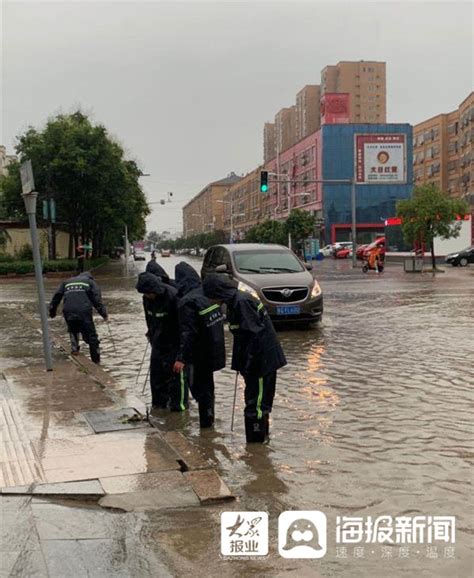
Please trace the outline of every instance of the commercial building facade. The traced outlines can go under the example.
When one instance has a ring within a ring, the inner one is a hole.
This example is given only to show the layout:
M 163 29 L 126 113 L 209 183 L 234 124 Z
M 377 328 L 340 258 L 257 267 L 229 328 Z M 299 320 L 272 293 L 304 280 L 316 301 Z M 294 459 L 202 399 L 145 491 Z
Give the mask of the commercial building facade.
M 260 191 L 260 173 L 264 166 L 260 166 L 255 169 L 246 175 L 239 181 L 227 189 L 223 198 L 224 220 L 224 230 L 232 241 L 239 241 L 244 239 L 246 231 L 251 227 L 265 220 L 262 208 L 264 198 Z
M 202 233 L 207 233 L 223 229 L 224 221 L 224 196 L 228 188 L 242 179 L 232 171 L 226 178 L 210 183 L 205 187 L 183 207 L 183 235 L 187 237 Z
M 474 215 L 474 153 L 473 149 L 474 137 L 474 92 L 471 92 L 459 106 L 456 110 L 450 112 L 437 115 L 414 126 L 413 131 L 413 151 L 414 185 L 432 184 L 454 197 L 464 199 L 470 207 L 471 214 Z
M 369 242 L 377 233 L 383 233 L 385 219 L 396 214 L 395 204 L 400 199 L 409 198 L 412 190 L 412 127 L 407 124 L 341 124 L 324 124 L 320 130 L 304 139 L 265 165 L 265 170 L 282 175 L 279 181 L 288 179 L 288 183 L 271 181 L 262 206 L 262 211 L 266 218 L 285 220 L 292 209 L 298 208 L 310 211 L 316 217 L 317 229 L 315 233 L 322 243 L 349 240 L 352 219 L 351 206 L 352 181 L 355 177 L 357 232 L 357 242 Z M 336 183 L 324 182 L 316 183 L 310 181 L 347 181 Z

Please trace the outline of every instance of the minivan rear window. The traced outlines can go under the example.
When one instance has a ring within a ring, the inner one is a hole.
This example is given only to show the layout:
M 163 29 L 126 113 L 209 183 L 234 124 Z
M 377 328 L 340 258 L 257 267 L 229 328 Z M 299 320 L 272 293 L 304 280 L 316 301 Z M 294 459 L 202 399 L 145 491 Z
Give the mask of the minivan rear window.
M 252 273 L 256 274 L 275 273 L 292 273 L 301 272 L 305 270 L 300 261 L 289 251 L 262 251 L 255 251 L 235 252 L 233 255 L 236 269 L 241 273 Z

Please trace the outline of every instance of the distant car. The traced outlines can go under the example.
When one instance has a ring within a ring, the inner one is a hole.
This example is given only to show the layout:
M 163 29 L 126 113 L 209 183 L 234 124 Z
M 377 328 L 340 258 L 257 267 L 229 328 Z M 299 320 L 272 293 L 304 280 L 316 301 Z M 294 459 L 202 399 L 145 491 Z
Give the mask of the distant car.
M 171 253 L 171 251 L 167 249 L 162 249 L 161 252 L 161 257 L 170 257 Z
M 146 254 L 144 250 L 140 249 L 136 249 L 133 255 L 134 261 L 139 261 L 141 260 L 146 261 Z
M 335 254 L 334 253 L 334 258 L 339 259 L 343 259 L 348 258 L 352 256 L 352 249 L 347 248 L 343 248 L 338 250 L 337 250 Z
M 289 248 L 283 246 L 270 244 L 242 244 L 217 245 L 208 249 L 204 260 L 201 274 L 203 279 L 209 275 L 218 274 L 237 281 L 239 289 L 252 295 L 263 303 L 273 321 L 310 323 L 321 320 L 323 312 L 323 298 L 321 288 L 310 272 L 311 266 L 303 264 Z
M 324 257 L 328 257 L 333 255 L 335 247 L 334 248 L 334 244 L 329 244 L 319 250 L 321 251 L 320 252 Z
M 461 251 L 454 253 L 448 254 L 445 258 L 445 262 L 449 263 L 453 266 L 459 266 L 464 267 L 468 265 L 468 263 L 474 263 L 474 245 Z

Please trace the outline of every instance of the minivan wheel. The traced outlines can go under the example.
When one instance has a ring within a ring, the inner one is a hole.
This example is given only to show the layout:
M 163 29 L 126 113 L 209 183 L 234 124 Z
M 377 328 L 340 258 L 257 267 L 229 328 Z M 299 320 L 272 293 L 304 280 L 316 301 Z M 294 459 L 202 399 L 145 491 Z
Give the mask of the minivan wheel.
M 467 266 L 468 262 L 467 258 L 464 257 L 459 260 L 459 264 L 462 268 L 463 267 Z

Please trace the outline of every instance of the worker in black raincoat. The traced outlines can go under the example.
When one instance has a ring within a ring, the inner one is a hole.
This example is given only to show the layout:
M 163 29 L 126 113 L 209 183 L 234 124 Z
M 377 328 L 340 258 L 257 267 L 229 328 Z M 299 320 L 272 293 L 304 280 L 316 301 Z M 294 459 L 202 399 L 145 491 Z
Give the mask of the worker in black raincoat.
M 287 363 L 272 323 L 263 304 L 247 293 L 238 290 L 236 284 L 221 275 L 213 275 L 206 278 L 203 285 L 205 295 L 215 302 L 226 305 L 226 314 L 230 330 L 234 336 L 232 362 L 232 369 L 242 374 L 245 382 L 245 429 L 247 442 L 265 442 L 269 435 L 269 415 L 272 409 L 276 385 L 277 371 Z
M 151 273 L 160 279 L 164 284 L 175 286 L 174 280 L 171 280 L 169 276 L 161 265 L 159 265 L 155 260 L 151 260 L 147 263 L 145 271 Z
M 190 380 L 191 393 L 198 403 L 200 424 L 201 428 L 211 427 L 214 422 L 214 381 L 213 372 L 223 368 L 225 364 L 225 347 L 223 326 L 224 318 L 219 305 L 211 303 L 203 293 L 201 280 L 197 272 L 184 261 L 176 265 L 175 276 L 179 297 L 178 306 L 180 345 L 175 366 L 175 371 L 181 371 L 187 366 L 192 365 L 192 376 Z
M 188 407 L 188 389 L 186 371 L 175 373 L 173 369 L 179 345 L 177 298 L 177 289 L 162 281 L 161 277 L 145 271 L 139 275 L 136 287 L 138 292 L 143 294 L 143 303 L 148 331 L 147 336 L 151 345 L 150 372 L 150 381 L 152 397 L 152 409 L 165 409 L 169 407 L 172 411 L 185 411 Z
M 55 318 L 57 309 L 62 299 L 64 298 L 63 313 L 69 332 L 71 344 L 71 354 L 76 355 L 80 352 L 79 335 L 80 333 L 89 347 L 91 359 L 95 363 L 100 363 L 100 343 L 93 319 L 93 306 L 104 320 L 108 321 L 107 312 L 102 300 L 100 289 L 89 272 L 84 272 L 63 282 L 54 295 L 49 306 L 49 314 L 51 318 Z

